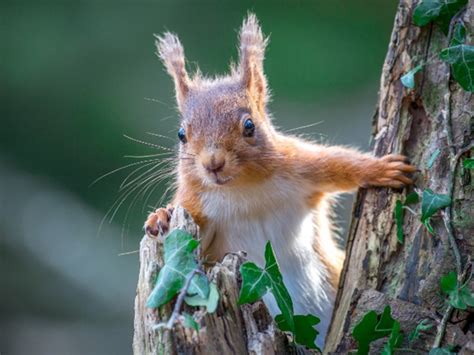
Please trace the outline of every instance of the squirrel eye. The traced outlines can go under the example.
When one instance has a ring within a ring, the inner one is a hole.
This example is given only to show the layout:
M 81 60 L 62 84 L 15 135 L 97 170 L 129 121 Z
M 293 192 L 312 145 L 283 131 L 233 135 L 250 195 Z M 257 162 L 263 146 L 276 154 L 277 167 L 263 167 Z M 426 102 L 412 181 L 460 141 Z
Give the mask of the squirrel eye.
M 182 143 L 186 143 L 187 141 L 185 131 L 186 130 L 182 127 L 180 127 L 178 131 L 178 137 Z
M 246 119 L 244 123 L 244 130 L 243 135 L 246 137 L 252 137 L 254 134 L 255 130 L 255 126 L 252 120 L 250 119 Z

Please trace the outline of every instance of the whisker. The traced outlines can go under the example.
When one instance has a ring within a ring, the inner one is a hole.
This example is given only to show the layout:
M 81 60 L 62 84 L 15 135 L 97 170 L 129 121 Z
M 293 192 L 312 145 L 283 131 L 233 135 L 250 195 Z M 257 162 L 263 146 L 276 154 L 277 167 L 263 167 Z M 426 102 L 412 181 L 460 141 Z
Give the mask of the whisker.
M 287 130 L 286 131 L 286 132 L 290 132 L 302 129 L 311 127 L 324 123 L 324 121 L 320 121 L 315 123 L 305 125 L 298 127 Z
M 150 172 L 154 169 L 171 162 L 167 159 L 164 160 L 159 161 L 161 162 L 153 162 L 146 165 L 149 165 L 154 164 L 154 166 L 146 171 L 147 172 L 142 173 L 132 181 L 126 184 L 126 181 L 130 178 L 132 174 L 143 168 L 143 166 L 135 170 L 125 178 L 119 187 L 119 191 L 123 189 L 126 185 L 130 185 L 131 183 L 135 182 L 145 175 Z
M 128 181 L 133 173 L 136 173 L 138 169 L 137 169 L 126 177 L 120 185 L 119 187 L 119 191 L 120 191 L 126 188 L 137 181 L 144 176 L 158 167 L 164 163 L 163 161 L 155 165 L 155 163 L 154 162 L 149 164 L 154 164 L 151 168 L 141 174 L 130 181 Z M 144 166 L 140 167 L 143 168 L 143 167 Z
M 169 108 L 170 107 L 171 107 L 170 105 L 164 102 L 157 99 L 153 98 L 144 97 L 145 100 L 154 102 L 159 103 Z
M 123 256 L 132 254 L 139 253 L 140 250 L 135 250 L 133 251 L 126 252 L 120 253 L 119 252 L 118 256 Z
M 164 152 L 162 153 L 153 154 L 145 155 L 126 155 L 122 156 L 125 158 L 144 158 L 155 157 L 160 156 L 174 154 L 171 152 Z
M 146 163 L 149 162 L 155 161 L 159 161 L 161 159 L 152 159 L 150 160 L 146 160 L 138 162 L 131 163 L 121 167 L 113 170 L 109 172 L 104 174 L 93 181 L 89 186 L 90 187 L 106 177 L 114 173 L 125 169 L 131 166 L 133 166 Z
M 173 142 L 174 144 L 176 141 L 176 140 L 170 137 L 163 135 L 151 132 L 145 132 L 148 134 L 152 136 L 154 136 L 167 139 Z
M 135 142 L 143 144 L 148 146 L 153 147 L 157 149 L 161 149 L 166 150 L 171 152 L 175 152 L 173 149 L 156 144 L 140 140 L 129 136 L 124 134 L 123 136 L 128 139 Z
M 128 191 L 124 191 L 124 193 L 120 195 L 124 197 L 122 198 L 119 197 L 111 208 L 111 211 L 113 208 L 114 212 L 111 215 L 109 219 L 109 223 L 111 223 L 116 214 L 122 205 L 128 197 L 132 193 L 139 188 L 146 182 L 149 181 L 150 177 L 148 177 L 138 184 L 130 188 L 129 189 Z M 118 205 L 115 204 L 119 201 Z M 110 210 L 109 210 L 107 214 L 109 214 Z M 117 206 L 115 208 L 114 205 L 115 205 Z

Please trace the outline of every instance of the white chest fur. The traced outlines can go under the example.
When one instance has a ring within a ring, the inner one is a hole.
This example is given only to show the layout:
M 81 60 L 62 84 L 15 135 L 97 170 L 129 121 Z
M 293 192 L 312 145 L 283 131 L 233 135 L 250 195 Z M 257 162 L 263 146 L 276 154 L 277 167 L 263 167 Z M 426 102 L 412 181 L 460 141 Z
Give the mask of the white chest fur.
M 228 188 L 217 189 L 202 196 L 203 212 L 209 222 L 202 231 L 203 245 L 205 249 L 211 244 L 224 254 L 228 252 L 247 251 L 248 259 L 264 267 L 264 250 L 267 240 L 271 242 L 281 269 L 284 281 L 293 299 L 295 314 L 316 314 L 322 321 L 316 328 L 321 332 L 317 344 L 322 347 L 332 312 L 334 297 L 326 280 L 327 270 L 313 249 L 316 230 L 313 224 L 314 212 L 307 206 L 304 186 L 300 186 L 282 177 L 275 177 L 256 187 L 238 191 Z M 280 313 L 272 296 L 266 296 L 264 300 L 273 316 Z

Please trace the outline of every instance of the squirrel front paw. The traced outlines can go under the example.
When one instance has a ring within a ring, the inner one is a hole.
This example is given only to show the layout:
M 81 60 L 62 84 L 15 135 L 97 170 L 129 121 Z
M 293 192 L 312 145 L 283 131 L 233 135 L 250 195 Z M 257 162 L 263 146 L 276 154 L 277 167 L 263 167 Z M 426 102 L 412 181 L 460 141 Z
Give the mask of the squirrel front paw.
M 418 170 L 416 167 L 408 163 L 408 158 L 402 155 L 390 154 L 376 160 L 375 166 L 367 171 L 367 177 L 366 181 L 363 181 L 362 186 L 379 186 L 395 188 L 401 188 L 404 186 L 413 184 L 413 180 L 405 175 L 408 173 L 412 173 Z
M 167 205 L 167 208 L 160 208 L 149 214 L 144 226 L 145 231 L 148 236 L 152 238 L 159 235 L 163 235 L 167 233 L 169 229 L 169 224 L 174 208 L 172 205 Z

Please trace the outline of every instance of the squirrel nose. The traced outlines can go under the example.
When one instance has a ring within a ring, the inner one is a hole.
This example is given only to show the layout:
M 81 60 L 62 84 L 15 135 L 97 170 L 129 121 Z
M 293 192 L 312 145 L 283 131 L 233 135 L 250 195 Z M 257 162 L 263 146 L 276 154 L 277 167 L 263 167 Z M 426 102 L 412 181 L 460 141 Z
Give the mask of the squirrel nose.
M 211 173 L 217 173 L 222 171 L 225 165 L 225 159 L 223 158 L 217 158 L 214 156 L 212 156 L 211 159 L 203 164 L 207 171 Z

